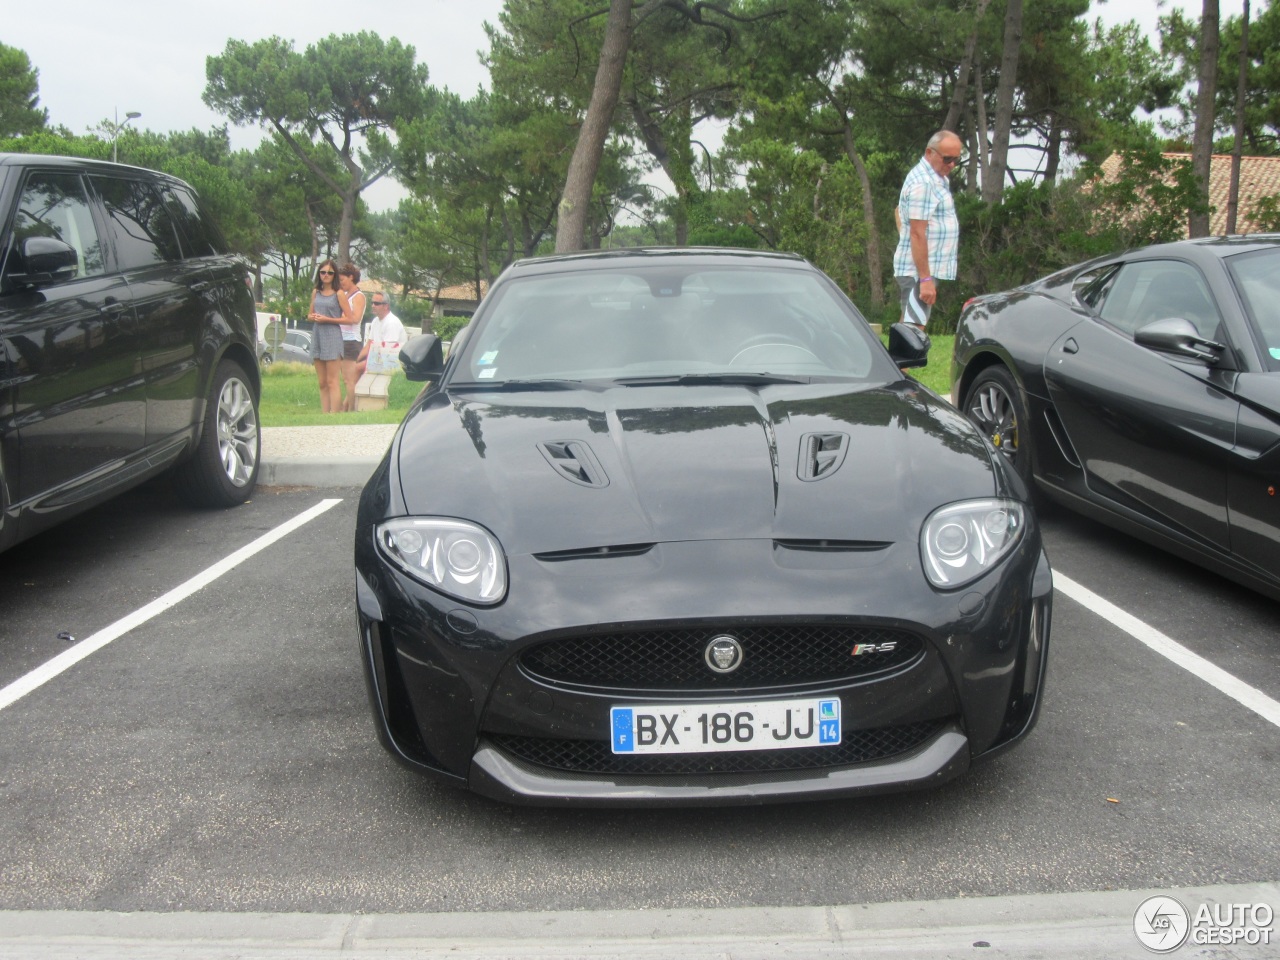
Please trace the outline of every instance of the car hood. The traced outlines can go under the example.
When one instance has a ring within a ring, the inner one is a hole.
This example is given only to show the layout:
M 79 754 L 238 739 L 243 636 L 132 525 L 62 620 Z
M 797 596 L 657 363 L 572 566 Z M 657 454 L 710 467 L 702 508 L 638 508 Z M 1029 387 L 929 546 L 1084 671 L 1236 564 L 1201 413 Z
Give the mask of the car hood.
M 478 522 L 496 534 L 510 555 L 704 539 L 842 540 L 877 544 L 916 539 L 923 519 L 940 504 L 993 495 L 1001 488 L 984 442 L 956 410 L 929 392 L 906 383 L 877 387 L 823 384 L 752 386 L 652 386 L 546 392 L 440 393 L 413 410 L 403 424 L 394 449 L 406 513 L 455 517 Z

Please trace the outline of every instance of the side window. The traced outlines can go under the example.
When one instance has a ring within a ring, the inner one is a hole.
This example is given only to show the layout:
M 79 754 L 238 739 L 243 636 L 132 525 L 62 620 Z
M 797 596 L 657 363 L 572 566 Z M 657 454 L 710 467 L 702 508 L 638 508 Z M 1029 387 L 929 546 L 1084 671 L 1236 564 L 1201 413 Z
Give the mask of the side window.
M 103 201 L 120 268 L 124 271 L 163 262 L 181 260 L 182 256 L 172 218 L 159 193 L 152 185 L 142 181 L 115 177 L 91 176 L 90 180 Z
M 1129 263 L 1120 268 L 1112 288 L 1103 300 L 1100 316 L 1110 324 L 1130 335 L 1140 327 L 1157 320 L 1177 317 L 1191 321 L 1202 337 L 1221 340 L 1221 319 L 1203 278 L 1197 269 L 1188 264 L 1177 261 L 1158 260 Z
M 165 189 L 167 199 L 184 241 L 184 248 L 189 256 L 200 257 L 226 253 L 225 246 L 218 231 L 204 215 L 195 198 L 190 192 L 180 186 L 170 186 Z
M 1118 272 L 1116 266 L 1110 266 L 1101 270 L 1090 273 L 1077 279 L 1074 288 L 1078 301 L 1096 311 L 1106 297 L 1114 282 Z
M 77 268 L 74 279 L 105 273 L 101 244 L 97 233 L 83 183 L 79 175 L 72 173 L 34 172 L 27 177 L 22 190 L 10 235 L 5 244 L 7 252 L 4 274 L 25 270 L 22 264 L 22 242 L 28 238 L 35 236 L 57 239 L 71 246 L 77 253 Z

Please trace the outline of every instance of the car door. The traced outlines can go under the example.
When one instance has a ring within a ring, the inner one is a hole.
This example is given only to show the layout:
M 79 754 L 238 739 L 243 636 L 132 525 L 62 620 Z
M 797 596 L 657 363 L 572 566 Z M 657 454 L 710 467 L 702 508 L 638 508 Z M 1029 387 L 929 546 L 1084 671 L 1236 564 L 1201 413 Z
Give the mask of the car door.
M 1178 316 L 1193 322 L 1202 335 L 1214 340 L 1225 336 L 1220 311 L 1201 272 L 1191 263 L 1172 260 L 1141 260 L 1123 264 L 1106 282 L 1091 319 L 1073 327 L 1053 344 L 1046 357 L 1045 380 L 1058 416 L 1081 463 L 1091 492 L 1195 539 L 1226 551 L 1231 546 L 1226 497 L 1228 462 L 1234 445 L 1239 405 L 1232 392 L 1236 375 L 1228 359 L 1216 366 L 1159 353 L 1134 343 L 1134 330 L 1155 320 Z
M 1257 357 L 1239 377 L 1236 390 L 1241 403 L 1237 433 L 1236 460 L 1228 479 L 1233 552 L 1274 579 L 1280 576 L 1280 374 L 1280 244 L 1224 259 L 1243 308 L 1243 318 Z
M 159 185 L 150 180 L 120 175 L 93 174 L 90 183 L 102 201 L 121 272 L 130 289 L 140 337 L 141 370 L 146 382 L 146 445 L 153 449 L 185 443 L 198 416 L 198 400 L 201 396 L 199 353 L 212 311 L 210 274 L 199 258 L 185 259 L 172 212 Z
M 25 173 L 4 228 L 4 261 L 0 281 L 0 329 L 8 370 L 7 387 L 12 413 L 0 427 L 4 472 L 10 503 L 48 510 L 91 498 L 112 484 L 127 459 L 141 450 L 145 428 L 145 389 L 139 366 L 139 341 L 127 283 L 111 266 L 82 176 L 74 171 L 34 169 Z M 75 251 L 76 265 L 56 277 L 32 281 L 22 253 L 30 237 L 46 237 L 66 244 Z

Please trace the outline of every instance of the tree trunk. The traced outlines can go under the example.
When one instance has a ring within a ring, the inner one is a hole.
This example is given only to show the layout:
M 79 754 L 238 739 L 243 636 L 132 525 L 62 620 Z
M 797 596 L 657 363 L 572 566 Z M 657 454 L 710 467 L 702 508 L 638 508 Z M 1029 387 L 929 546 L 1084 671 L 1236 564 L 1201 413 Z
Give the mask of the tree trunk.
M 1189 217 L 1189 236 L 1193 238 L 1208 236 L 1210 231 L 1209 190 L 1215 116 L 1216 72 L 1219 48 L 1219 0 L 1203 0 L 1200 37 L 1198 87 L 1196 105 L 1196 118 L 1192 150 L 1192 170 L 1200 185 L 1203 209 L 1191 213 Z
M 942 128 L 954 131 L 959 120 L 967 92 L 969 75 L 972 72 L 979 27 L 991 0 L 979 0 L 975 13 L 973 29 L 966 41 L 965 50 L 959 69 L 956 85 L 948 112 Z
M 999 82 L 996 94 L 996 110 L 990 156 L 983 175 L 983 199 L 991 203 L 998 203 L 1003 191 L 1012 121 L 1016 77 L 1022 37 L 1022 23 L 1023 5 L 1022 0 L 1009 0 L 1007 7 Z
M 975 174 L 974 192 L 980 194 L 989 164 L 989 149 L 990 141 L 986 110 L 985 92 L 983 88 L 980 72 L 975 74 L 975 137 L 978 147 L 970 153 L 970 165 Z
M 966 192 L 970 195 L 977 195 L 979 190 L 978 172 L 980 168 L 981 145 L 976 132 L 977 125 L 976 119 L 969 124 L 968 137 L 968 149 L 970 160 L 965 169 Z
M 1050 131 L 1046 148 L 1046 160 L 1044 172 L 1044 181 L 1051 184 L 1055 181 L 1060 163 L 1063 135 L 1062 127 L 1056 111 L 1050 121 Z
M 350 263 L 350 252 L 356 204 L 359 193 L 359 176 L 354 177 L 353 188 L 342 194 L 342 209 L 338 240 L 338 258 L 339 265 Z
M 669 116 L 667 127 L 648 113 L 637 100 L 631 99 L 628 104 L 645 146 L 675 187 L 676 201 L 671 217 L 675 230 L 675 244 L 682 247 L 688 243 L 689 209 L 700 191 L 693 174 L 691 139 L 692 123 L 688 102 Z M 673 128 L 674 137 L 668 136 L 668 127 Z
M 1234 138 L 1231 163 L 1231 173 L 1228 197 L 1226 223 L 1226 234 L 1235 234 L 1237 229 L 1240 171 L 1243 147 L 1244 125 L 1244 108 L 1247 86 L 1248 46 L 1248 33 L 1250 14 L 1250 0 L 1243 0 L 1241 35 L 1241 43 L 1235 113 Z
M 560 203 L 555 252 L 571 252 L 583 248 L 592 192 L 618 100 L 632 29 L 631 0 L 611 0 L 598 68 L 589 104 L 570 163 Z
M 863 211 L 868 233 L 867 242 L 867 259 L 872 305 L 877 313 L 884 303 L 884 294 L 882 268 L 880 258 L 880 241 L 875 216 L 871 183 L 864 163 L 856 148 L 850 124 L 846 116 L 844 132 L 844 144 L 846 152 L 855 169 L 861 185 L 863 197 Z

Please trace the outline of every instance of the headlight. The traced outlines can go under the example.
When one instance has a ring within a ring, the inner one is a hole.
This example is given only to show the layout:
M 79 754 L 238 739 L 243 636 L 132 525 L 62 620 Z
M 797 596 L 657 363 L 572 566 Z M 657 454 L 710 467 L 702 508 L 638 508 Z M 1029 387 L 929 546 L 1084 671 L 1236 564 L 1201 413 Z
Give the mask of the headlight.
M 496 539 L 477 525 L 458 520 L 427 518 L 398 518 L 378 524 L 375 529 L 376 541 L 383 555 L 411 577 L 443 593 L 477 604 L 496 604 L 504 598 L 507 586 L 504 554 Z
M 921 532 L 921 549 L 925 572 L 931 583 L 940 588 L 954 588 L 969 583 L 994 567 L 1017 543 L 1021 535 L 1025 519 L 1023 505 L 1015 501 L 999 499 L 965 501 L 938 509 L 928 518 Z

